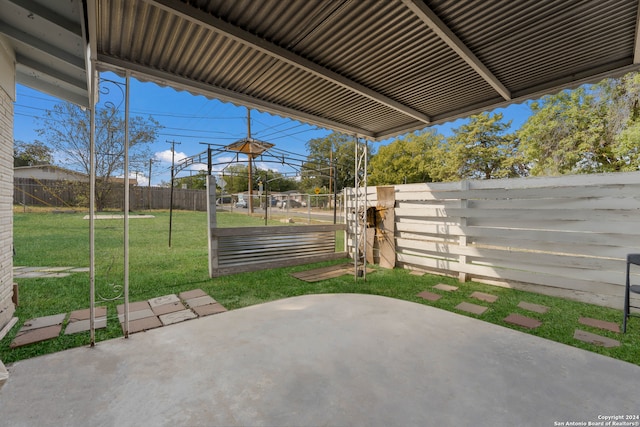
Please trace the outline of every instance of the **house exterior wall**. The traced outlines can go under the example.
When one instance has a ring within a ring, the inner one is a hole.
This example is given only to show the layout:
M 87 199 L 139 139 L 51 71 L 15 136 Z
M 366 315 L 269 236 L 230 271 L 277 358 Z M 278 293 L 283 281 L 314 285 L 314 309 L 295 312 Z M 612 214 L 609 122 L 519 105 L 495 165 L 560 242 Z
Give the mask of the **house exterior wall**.
M 15 100 L 15 60 L 13 51 L 4 40 L 0 37 L 0 78 L 0 330 L 12 319 L 15 309 L 12 299 L 13 289 L 13 213 L 12 209 L 13 193 L 13 104 Z

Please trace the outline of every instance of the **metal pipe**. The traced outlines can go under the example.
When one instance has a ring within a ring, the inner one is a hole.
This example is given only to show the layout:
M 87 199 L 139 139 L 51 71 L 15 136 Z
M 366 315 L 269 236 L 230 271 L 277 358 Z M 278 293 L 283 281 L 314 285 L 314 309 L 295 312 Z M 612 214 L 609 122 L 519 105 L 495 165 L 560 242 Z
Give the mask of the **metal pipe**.
M 366 282 L 367 258 L 366 260 L 367 248 L 367 240 L 366 235 L 367 231 L 368 211 L 367 184 L 368 148 L 368 144 L 366 139 L 364 139 L 363 156 L 364 154 L 364 171 L 363 175 L 364 185 L 364 228 L 363 251 L 363 278 Z
M 355 174 L 354 181 L 355 190 L 354 209 L 355 210 L 354 221 L 355 225 L 354 230 L 354 280 L 357 281 L 358 273 L 358 260 L 359 256 L 358 252 L 359 246 L 359 226 L 358 197 L 359 177 L 358 173 L 359 161 L 358 143 L 359 144 L 357 136 L 354 144 L 355 148 L 354 159 L 355 157 Z
M 127 70 L 125 76 L 125 121 L 124 144 L 124 180 L 125 184 L 124 191 L 124 329 L 124 336 L 128 339 L 129 333 L 129 211 L 130 207 L 129 168 L 129 121 L 130 87 L 130 71 Z
M 89 110 L 90 114 L 90 174 L 89 217 L 89 228 L 90 258 L 89 262 L 90 276 L 90 347 L 95 346 L 95 211 L 96 165 L 95 135 L 96 127 L 95 119 L 96 99 L 96 85 L 95 70 L 92 66 L 90 78 L 94 84 L 91 85 L 90 104 Z

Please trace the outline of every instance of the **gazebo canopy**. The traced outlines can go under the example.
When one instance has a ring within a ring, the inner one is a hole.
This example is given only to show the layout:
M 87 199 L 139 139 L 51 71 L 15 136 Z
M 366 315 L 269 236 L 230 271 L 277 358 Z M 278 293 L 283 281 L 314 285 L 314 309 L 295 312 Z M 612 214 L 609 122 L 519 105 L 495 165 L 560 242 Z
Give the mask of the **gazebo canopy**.
M 235 151 L 246 155 L 253 158 L 262 154 L 274 146 L 274 144 L 262 141 L 257 140 L 252 138 L 244 138 L 224 147 L 226 150 Z
M 118 72 L 129 70 L 134 77 L 375 140 L 382 139 L 458 118 L 638 69 L 640 50 L 638 42 L 638 0 L 623 0 L 282 0 L 0 0 L 0 34 L 8 39 L 16 52 L 18 82 L 87 106 L 92 83 L 87 78 L 90 67 Z

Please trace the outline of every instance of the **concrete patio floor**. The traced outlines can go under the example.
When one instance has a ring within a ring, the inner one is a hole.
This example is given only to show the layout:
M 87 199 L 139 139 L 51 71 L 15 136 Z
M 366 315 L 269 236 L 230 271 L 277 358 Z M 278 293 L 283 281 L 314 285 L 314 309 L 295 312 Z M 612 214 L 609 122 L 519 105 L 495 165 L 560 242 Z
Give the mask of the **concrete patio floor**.
M 602 416 L 639 414 L 640 367 L 474 319 L 416 303 L 369 295 L 337 294 L 296 297 L 223 313 L 96 344 L 96 348 L 79 348 L 18 362 L 8 367 L 10 377 L 0 392 L 0 425 L 23 426 L 359 426 L 450 426 L 454 425 L 529 426 L 553 426 L 568 422 L 598 422 Z

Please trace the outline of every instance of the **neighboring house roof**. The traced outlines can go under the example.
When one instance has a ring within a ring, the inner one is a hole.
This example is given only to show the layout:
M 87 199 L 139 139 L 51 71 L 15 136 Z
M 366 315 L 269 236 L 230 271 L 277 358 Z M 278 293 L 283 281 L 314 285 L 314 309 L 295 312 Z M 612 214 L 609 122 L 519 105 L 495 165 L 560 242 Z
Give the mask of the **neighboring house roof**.
M 14 178 L 25 178 L 51 180 L 62 180 L 85 181 L 89 181 L 89 176 L 83 173 L 67 169 L 53 165 L 35 165 L 33 166 L 28 166 L 14 167 Z M 111 177 L 108 181 L 116 183 L 123 183 L 125 178 L 118 177 Z M 138 185 L 137 179 L 133 178 L 129 178 L 129 185 Z
M 75 171 L 52 165 L 35 165 L 33 166 L 23 166 L 14 168 L 14 178 L 26 178 L 52 180 L 64 180 L 85 181 L 89 181 L 89 176 L 85 174 Z
M 127 69 L 136 79 L 153 82 L 379 141 L 410 131 L 514 103 L 519 103 L 567 88 L 640 69 L 639 5 L 637 0 L 528 0 L 490 1 L 412 0 L 363 1 L 231 0 L 147 0 L 143 1 L 103 0 L 32 1 L 0 0 L 0 32 L 16 51 L 16 81 L 88 107 L 94 66 L 123 75 Z

